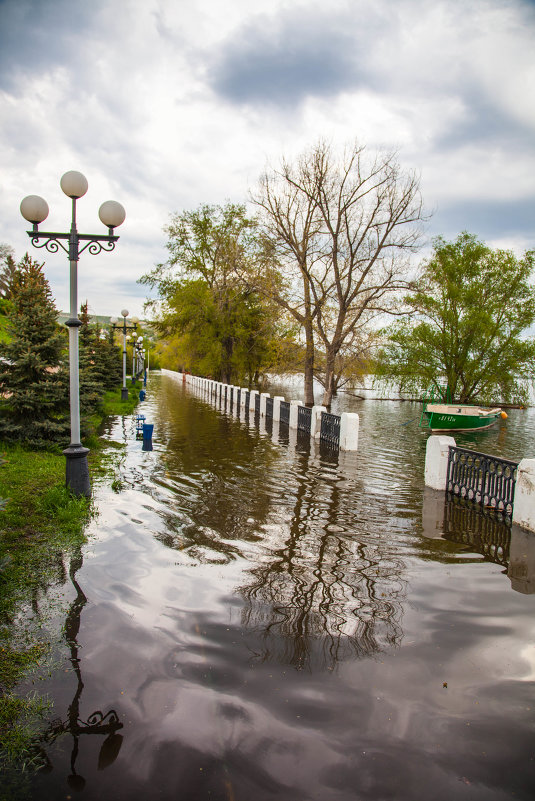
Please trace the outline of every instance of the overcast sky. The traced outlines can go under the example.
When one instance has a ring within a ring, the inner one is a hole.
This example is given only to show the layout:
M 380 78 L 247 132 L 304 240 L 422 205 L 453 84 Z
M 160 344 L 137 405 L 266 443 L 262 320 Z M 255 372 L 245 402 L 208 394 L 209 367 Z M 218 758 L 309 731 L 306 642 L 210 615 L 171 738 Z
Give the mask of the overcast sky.
M 80 233 L 105 233 L 96 213 L 103 200 L 116 199 L 124 205 L 127 215 L 115 253 L 80 257 L 79 294 L 94 313 L 117 314 L 124 307 L 140 315 L 146 290 L 135 281 L 166 256 L 164 226 L 170 214 L 205 203 L 244 202 L 268 163 L 277 166 L 282 156 L 291 157 L 323 138 L 340 145 L 356 139 L 371 148 L 398 148 L 402 165 L 420 172 L 425 205 L 433 213 L 426 234 L 454 237 L 465 228 L 494 246 L 514 248 L 518 255 L 535 244 L 535 3 L 526 0 L 161 0 L 0 0 L 0 241 L 13 245 L 18 258 L 27 250 L 44 262 L 58 308 L 68 308 L 68 257 L 32 248 L 18 207 L 27 194 L 43 195 L 51 208 L 43 230 L 66 231 L 70 225 L 70 203 L 59 187 L 60 175 L 69 170 L 83 171 L 89 182 L 88 194 L 78 202 Z

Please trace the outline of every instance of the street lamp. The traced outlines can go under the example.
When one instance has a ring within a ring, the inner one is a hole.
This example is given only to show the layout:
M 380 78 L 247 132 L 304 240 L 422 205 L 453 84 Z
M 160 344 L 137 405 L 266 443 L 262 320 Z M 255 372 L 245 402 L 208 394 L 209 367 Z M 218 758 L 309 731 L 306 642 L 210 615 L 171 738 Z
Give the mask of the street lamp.
M 88 234 L 79 234 L 76 225 L 76 201 L 87 193 L 88 183 L 84 175 L 76 171 L 69 171 L 62 176 L 60 183 L 62 190 L 72 201 L 72 213 L 70 233 L 41 232 L 38 227 L 48 216 L 49 210 L 47 202 L 39 196 L 31 195 L 24 198 L 19 206 L 23 217 L 32 224 L 32 230 L 27 232 L 33 245 L 37 248 L 45 247 L 48 252 L 55 253 L 61 248 L 67 253 L 70 265 L 70 317 L 66 322 L 69 332 L 70 406 L 71 440 L 69 447 L 63 451 L 66 457 L 66 485 L 75 496 L 90 496 L 91 490 L 87 457 L 89 449 L 82 447 L 80 433 L 79 389 L 79 328 L 82 324 L 78 317 L 77 290 L 77 263 L 82 252 L 87 249 L 91 255 L 97 255 L 103 250 L 110 252 L 114 250 L 118 236 L 114 235 L 114 229 L 123 223 L 126 215 L 122 205 L 114 201 L 106 201 L 99 208 L 99 218 L 108 229 L 108 235 Z M 68 241 L 68 246 L 63 244 L 64 239 Z
M 142 370 L 140 365 L 141 359 L 141 354 L 143 346 L 143 336 L 139 336 L 136 343 L 137 356 L 136 373 L 136 378 Z
M 119 323 L 118 318 L 110 318 L 110 322 L 114 330 L 117 328 L 123 330 L 123 385 L 121 391 L 121 400 L 123 401 L 128 400 L 128 390 L 126 384 L 126 355 L 127 335 L 127 331 L 136 329 L 139 321 L 137 317 L 130 318 L 131 325 L 127 325 L 127 319 L 129 312 L 126 308 L 121 311 L 121 315 L 123 318 L 123 323 Z
M 134 333 L 132 336 L 132 368 L 131 383 L 133 387 L 135 384 L 135 361 L 136 347 L 135 349 L 137 335 Z

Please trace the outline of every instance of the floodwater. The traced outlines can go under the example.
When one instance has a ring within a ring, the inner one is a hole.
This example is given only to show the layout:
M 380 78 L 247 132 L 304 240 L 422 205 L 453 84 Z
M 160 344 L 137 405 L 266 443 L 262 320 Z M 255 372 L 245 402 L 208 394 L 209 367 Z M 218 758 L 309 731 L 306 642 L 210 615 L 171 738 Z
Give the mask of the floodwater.
M 113 492 L 109 481 L 94 487 L 100 514 L 89 526 L 89 542 L 71 563 L 66 584 L 65 646 L 61 663 L 45 687 L 56 701 L 44 746 L 50 767 L 35 780 L 34 799 L 129 800 L 300 801 L 502 799 L 533 799 L 535 789 L 535 538 L 473 508 L 445 502 L 442 493 L 423 492 L 423 465 L 427 434 L 419 429 L 417 404 L 343 399 L 338 403 L 361 414 L 359 452 L 340 455 L 284 430 L 219 409 L 168 375 L 151 374 L 141 410 L 154 426 L 153 451 L 136 439 L 134 418 L 113 419 L 105 436 L 125 443 Z M 458 437 L 458 443 L 511 458 L 535 455 L 535 410 L 512 410 L 507 421 L 491 431 Z

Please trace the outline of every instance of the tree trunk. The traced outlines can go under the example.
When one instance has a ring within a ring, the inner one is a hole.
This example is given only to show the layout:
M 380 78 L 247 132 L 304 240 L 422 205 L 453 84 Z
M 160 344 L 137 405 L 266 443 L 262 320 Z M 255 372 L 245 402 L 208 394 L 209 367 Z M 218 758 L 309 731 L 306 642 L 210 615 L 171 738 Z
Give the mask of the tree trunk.
M 305 309 L 305 320 L 304 324 L 305 336 L 305 352 L 304 375 L 304 402 L 307 407 L 312 407 L 314 404 L 314 390 L 313 386 L 314 376 L 314 363 L 315 357 L 314 338 L 313 323 L 311 309 L 310 288 L 306 274 L 303 274 Z
M 322 401 L 322 405 L 329 409 L 331 404 L 332 396 L 334 392 L 334 377 L 335 357 L 336 355 L 333 349 L 328 348 L 326 353 L 325 384 L 324 393 Z

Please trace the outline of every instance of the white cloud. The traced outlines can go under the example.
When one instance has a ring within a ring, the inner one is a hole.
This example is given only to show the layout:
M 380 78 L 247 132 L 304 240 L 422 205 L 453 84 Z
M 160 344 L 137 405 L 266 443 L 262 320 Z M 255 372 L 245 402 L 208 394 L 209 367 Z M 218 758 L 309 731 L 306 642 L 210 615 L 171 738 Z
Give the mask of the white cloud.
M 341 0 L 332 3 L 261 0 L 252 6 L 247 0 L 186 2 L 163 0 L 98 0 L 65 16 L 65 0 L 45 0 L 37 5 L 30 0 L 5 0 L 0 5 L 0 48 L 3 52 L 0 85 L 0 238 L 21 254 L 30 246 L 17 208 L 24 194 L 44 194 L 52 210 L 46 227 L 64 229 L 69 223 L 69 204 L 58 185 L 64 171 L 77 168 L 86 174 L 91 188 L 79 204 L 79 230 L 99 231 L 97 212 L 100 203 L 113 197 L 125 205 L 127 216 L 115 253 L 86 257 L 80 267 L 80 297 L 101 313 L 113 313 L 126 304 L 140 314 L 144 289 L 134 281 L 165 256 L 163 227 L 170 213 L 205 202 L 244 201 L 267 161 L 277 163 L 282 155 L 294 156 L 321 136 L 339 143 L 356 138 L 370 146 L 399 147 L 402 164 L 421 172 L 426 205 L 438 209 L 430 224 L 430 233 L 446 232 L 456 222 L 480 235 L 480 220 L 493 219 L 489 242 L 512 241 L 533 246 L 533 232 L 517 209 L 534 201 L 535 114 L 532 102 L 535 61 L 532 44 L 535 24 L 533 7 L 519 0 L 504 5 L 496 0 L 452 2 Z M 47 272 L 59 305 L 67 307 L 66 260 L 46 254 Z M 287 51 L 293 77 L 280 73 L 279 95 L 270 91 L 269 59 Z M 311 79 L 315 53 L 320 64 L 330 59 L 331 72 L 317 92 Z M 221 91 L 214 64 L 242 86 L 242 95 Z

